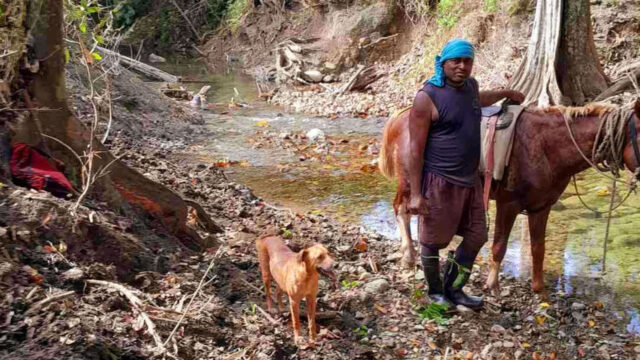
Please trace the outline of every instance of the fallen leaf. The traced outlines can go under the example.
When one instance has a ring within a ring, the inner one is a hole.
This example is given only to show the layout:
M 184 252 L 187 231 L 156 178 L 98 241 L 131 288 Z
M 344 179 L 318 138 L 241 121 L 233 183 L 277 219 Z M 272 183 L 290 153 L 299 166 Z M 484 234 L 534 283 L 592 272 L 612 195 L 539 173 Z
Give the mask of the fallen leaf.
M 367 245 L 366 238 L 363 237 L 356 241 L 356 242 L 354 245 L 354 249 L 359 252 L 363 252 L 367 250 L 368 246 Z
M 545 302 L 544 302 L 540 304 L 540 307 L 546 308 L 549 307 L 549 304 Z
M 532 356 L 534 360 L 542 360 L 541 356 L 536 352 L 534 352 Z
M 536 320 L 540 325 L 544 324 L 547 318 L 544 316 L 535 316 Z
M 257 120 L 256 125 L 260 127 L 265 127 L 269 126 L 269 122 L 265 120 L 260 120 L 262 121 L 258 121 Z
M 58 251 L 62 254 L 66 253 L 67 249 L 67 246 L 65 242 L 61 240 L 58 246 Z
M 551 360 L 555 360 L 556 359 L 556 355 L 555 352 L 553 352 L 550 354 L 550 358 Z
M 596 321 L 590 320 L 588 321 L 589 327 L 594 327 L 596 323 L 594 322 Z
M 379 311 L 384 314 L 387 314 L 388 312 L 388 310 L 387 310 L 383 307 L 377 304 L 375 304 L 375 308 Z
M 586 354 L 585 350 L 583 348 L 579 348 L 578 350 L 578 354 L 581 356 L 585 356 Z
M 521 343 L 521 346 L 524 348 L 528 348 L 532 346 L 528 343 L 526 342 L 522 342 L 524 343 Z
M 396 349 L 396 354 L 400 356 L 406 356 L 408 354 L 408 350 L 407 350 L 403 348 L 399 349 Z
M 437 347 L 435 343 L 433 342 L 429 342 L 428 345 L 432 350 L 435 350 Z
M 57 250 L 53 247 L 48 245 L 45 245 L 43 248 L 44 251 L 48 253 L 55 253 L 56 251 Z
M 468 360 L 472 360 L 474 357 L 474 353 L 472 352 L 468 352 L 466 356 L 466 359 Z

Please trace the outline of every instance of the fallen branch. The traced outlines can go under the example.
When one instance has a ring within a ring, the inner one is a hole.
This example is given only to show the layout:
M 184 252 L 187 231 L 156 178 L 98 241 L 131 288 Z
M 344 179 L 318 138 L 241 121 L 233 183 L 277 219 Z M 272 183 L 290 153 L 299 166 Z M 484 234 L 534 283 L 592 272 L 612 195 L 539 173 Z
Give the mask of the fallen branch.
M 190 28 L 198 40 L 200 40 L 200 36 L 193 24 L 190 20 L 186 14 L 179 6 L 176 2 L 175 0 L 171 0 L 171 1 L 183 17 L 188 24 Z
M 154 341 L 159 352 L 164 353 L 166 349 L 155 329 L 155 325 L 146 313 L 142 309 L 143 304 L 141 300 L 136 296 L 132 292 L 122 285 L 116 283 L 99 280 L 94 280 L 90 279 L 85 281 L 90 284 L 94 284 L 103 286 L 114 289 L 118 291 L 126 297 L 143 319 L 151 336 L 153 337 Z
M 188 312 L 194 300 L 203 286 L 204 279 L 206 278 L 209 272 L 213 267 L 217 258 L 225 251 L 218 249 L 215 255 L 211 261 L 207 269 L 201 279 L 198 286 L 192 296 L 189 303 L 183 313 L 179 320 L 168 337 L 164 342 L 163 347 L 170 341 L 177 330 L 181 324 L 185 316 Z
M 125 56 L 119 53 L 102 47 L 96 46 L 96 48 L 98 51 L 107 55 L 111 55 L 119 61 L 127 65 L 131 68 L 140 72 L 149 77 L 167 82 L 179 82 L 180 78 L 174 75 L 165 72 L 159 69 L 146 64 L 136 60 L 130 57 Z M 78 42 L 72 40 L 66 39 L 67 42 L 75 44 L 78 44 Z
M 595 101 L 601 101 L 624 92 L 632 88 L 634 83 L 630 80 L 640 78 L 640 68 L 634 71 L 631 75 L 621 79 L 605 90 L 593 100 Z
M 363 49 L 365 49 L 369 47 L 371 47 L 381 42 L 395 37 L 399 35 L 397 32 L 396 34 L 395 34 L 388 36 L 379 38 L 375 41 L 369 44 L 362 46 Z
M 260 311 L 269 322 L 274 325 L 278 325 L 279 324 L 276 320 L 257 304 L 254 304 L 256 308 Z
M 52 302 L 54 302 L 62 300 L 72 296 L 75 294 L 75 291 L 69 291 L 54 295 L 48 298 L 42 300 L 36 303 L 29 308 L 26 312 L 27 315 L 31 314 L 42 308 Z

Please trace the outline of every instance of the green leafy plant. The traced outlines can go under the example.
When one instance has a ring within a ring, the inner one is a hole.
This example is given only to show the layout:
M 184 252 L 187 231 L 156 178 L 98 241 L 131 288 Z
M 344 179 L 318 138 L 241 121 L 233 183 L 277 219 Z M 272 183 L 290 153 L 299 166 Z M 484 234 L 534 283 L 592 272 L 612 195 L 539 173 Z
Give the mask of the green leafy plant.
M 293 234 L 290 230 L 286 228 L 282 228 L 283 233 L 282 236 L 283 238 L 288 239 L 292 238 Z
M 447 29 L 452 28 L 457 22 L 460 16 L 460 5 L 459 7 L 460 0 L 442 0 L 438 3 L 437 12 L 438 16 L 435 22 L 440 26 Z
M 257 309 L 257 305 L 254 303 L 250 303 L 248 311 L 251 315 L 255 315 Z
M 492 13 L 497 11 L 498 9 L 498 0 L 485 0 L 483 7 L 483 10 L 487 12 L 491 12 Z
M 242 18 L 245 13 L 247 9 L 247 4 L 248 6 L 247 0 L 232 0 L 227 11 L 226 17 L 226 21 L 229 28 L 234 32 L 239 28 Z
M 368 329 L 366 325 L 362 325 L 357 328 L 353 330 L 355 335 L 359 337 L 359 338 L 363 338 L 367 336 L 368 334 Z
M 359 285 L 357 281 L 342 280 L 341 284 L 343 287 L 344 288 L 348 290 L 351 289 L 355 288 Z
M 451 317 L 451 315 L 447 313 L 448 308 L 442 304 L 432 303 L 427 306 L 420 308 L 418 311 L 420 318 L 433 320 L 439 325 L 447 325 L 447 319 Z

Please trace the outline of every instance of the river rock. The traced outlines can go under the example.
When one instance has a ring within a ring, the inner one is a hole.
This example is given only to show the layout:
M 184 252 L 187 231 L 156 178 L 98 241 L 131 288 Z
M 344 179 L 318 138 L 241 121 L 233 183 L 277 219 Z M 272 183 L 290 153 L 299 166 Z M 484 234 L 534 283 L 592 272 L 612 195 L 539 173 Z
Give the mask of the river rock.
M 306 134 L 306 135 L 310 142 L 315 142 L 325 137 L 325 133 L 321 130 L 317 128 L 316 128 L 309 130 Z
M 149 56 L 149 62 L 154 63 L 165 63 L 166 61 L 166 59 L 160 56 L 153 54 L 152 52 Z
M 325 62 L 324 64 L 324 68 L 332 71 L 337 69 L 337 65 L 331 62 Z
M 315 70 L 308 70 L 302 73 L 305 80 L 316 83 L 322 81 L 323 79 L 323 75 L 320 71 L 313 69 Z
M 491 327 L 491 332 L 499 333 L 501 334 L 506 332 L 505 328 L 500 325 L 496 324 Z
M 586 305 L 579 302 L 575 302 L 571 305 L 571 309 L 574 311 L 581 311 L 585 309 L 586 309 Z
M 326 75 L 322 78 L 322 82 L 326 83 L 330 83 L 335 81 L 335 79 L 333 75 Z
M 378 294 L 383 292 L 389 289 L 390 285 L 386 279 L 376 279 L 366 284 L 364 288 L 365 292 L 372 294 Z
M 63 273 L 63 278 L 67 281 L 79 280 L 80 279 L 84 277 L 84 272 L 80 269 L 76 267 L 73 268 L 68 270 Z

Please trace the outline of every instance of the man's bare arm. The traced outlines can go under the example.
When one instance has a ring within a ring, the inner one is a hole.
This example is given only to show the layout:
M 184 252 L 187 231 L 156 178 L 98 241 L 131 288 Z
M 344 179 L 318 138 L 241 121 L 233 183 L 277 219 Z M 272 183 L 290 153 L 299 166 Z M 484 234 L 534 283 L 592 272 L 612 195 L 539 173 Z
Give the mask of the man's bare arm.
M 517 91 L 511 90 L 496 90 L 492 91 L 479 91 L 479 101 L 483 107 L 491 105 L 505 98 L 508 98 L 519 103 L 523 102 L 525 98 L 523 94 Z
M 437 118 L 437 111 L 433 103 L 427 94 L 423 91 L 419 91 L 416 96 L 409 115 L 409 134 L 410 139 L 409 150 L 409 154 L 403 154 L 408 160 L 408 179 L 410 186 L 410 199 L 408 207 L 408 212 L 416 214 L 424 212 L 425 206 L 421 191 L 422 189 L 422 183 L 424 160 L 424 152 L 431 121 Z

